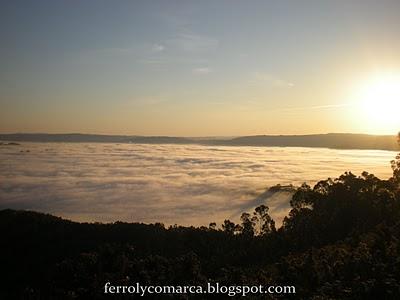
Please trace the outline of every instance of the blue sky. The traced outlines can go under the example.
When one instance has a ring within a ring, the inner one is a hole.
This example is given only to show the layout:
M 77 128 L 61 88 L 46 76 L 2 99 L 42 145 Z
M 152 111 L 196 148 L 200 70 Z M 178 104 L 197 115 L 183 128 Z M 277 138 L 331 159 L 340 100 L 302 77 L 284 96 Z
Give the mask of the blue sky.
M 366 81 L 370 75 L 382 72 L 399 72 L 400 62 L 400 1 L 2 1 L 0 12 L 0 132 L 70 132 L 190 136 L 340 132 L 390 133 L 394 128 L 368 124 L 368 118 L 356 113 L 360 108 L 353 105 L 352 94 L 359 82 Z

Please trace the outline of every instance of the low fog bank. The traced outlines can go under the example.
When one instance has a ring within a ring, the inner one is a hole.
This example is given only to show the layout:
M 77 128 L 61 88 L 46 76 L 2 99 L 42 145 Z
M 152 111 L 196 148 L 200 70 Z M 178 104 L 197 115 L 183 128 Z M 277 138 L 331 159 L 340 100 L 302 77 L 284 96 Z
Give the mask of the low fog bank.
M 49 143 L 22 143 L 17 145 L 0 147 L 0 208 L 27 209 L 49 213 L 78 221 L 89 221 L 112 222 L 118 220 L 133 222 L 162 222 L 166 224 L 207 225 L 213 221 L 220 223 L 225 219 L 238 220 L 241 213 L 264 203 L 270 207 L 271 214 L 279 223 L 288 210 L 291 193 L 287 191 L 273 193 L 267 190 L 276 184 L 289 185 L 299 185 L 304 182 L 314 184 L 319 180 L 338 176 L 347 170 L 359 175 L 364 170 L 386 179 L 391 175 L 390 162 L 397 152 L 374 150 L 340 150 L 309 148 L 249 147 L 159 144 Z

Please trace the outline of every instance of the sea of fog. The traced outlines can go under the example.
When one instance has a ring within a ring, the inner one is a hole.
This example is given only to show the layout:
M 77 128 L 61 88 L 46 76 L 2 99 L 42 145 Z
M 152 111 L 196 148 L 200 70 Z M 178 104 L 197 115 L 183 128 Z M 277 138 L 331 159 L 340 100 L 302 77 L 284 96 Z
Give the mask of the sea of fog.
M 44 212 L 79 221 L 90 221 L 111 222 L 119 220 L 131 222 L 162 222 L 166 224 L 206 225 L 214 221 L 220 224 L 226 218 L 237 221 L 242 212 L 251 210 L 262 202 L 269 206 L 272 215 L 278 223 L 289 210 L 290 192 L 273 193 L 265 192 L 268 187 L 278 184 L 291 184 L 298 185 L 304 182 L 312 184 L 329 177 L 335 178 L 346 171 L 351 171 L 358 176 L 364 170 L 386 179 L 391 176 L 390 161 L 395 157 L 396 152 L 371 150 L 338 150 L 319 148 L 248 147 L 149 144 L 23 143 L 19 145 L 0 145 L 0 208 L 26 209 Z

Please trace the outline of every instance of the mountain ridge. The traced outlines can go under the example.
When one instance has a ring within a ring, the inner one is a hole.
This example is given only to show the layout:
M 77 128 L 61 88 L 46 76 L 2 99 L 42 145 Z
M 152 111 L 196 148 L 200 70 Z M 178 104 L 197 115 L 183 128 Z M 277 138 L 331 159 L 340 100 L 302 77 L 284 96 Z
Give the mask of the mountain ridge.
M 361 149 L 398 151 L 397 136 L 393 135 L 377 135 L 346 133 L 337 133 L 298 135 L 264 135 L 242 136 L 231 138 L 194 138 L 166 136 L 116 135 L 89 134 L 77 133 L 63 133 L 59 134 L 41 133 L 13 133 L 11 134 L 0 134 L 0 141 L 25 142 L 70 142 L 77 143 L 82 142 L 93 143 L 130 143 L 153 144 L 192 144 L 222 146 L 244 146 L 267 147 L 305 147 L 320 148 L 343 149 Z

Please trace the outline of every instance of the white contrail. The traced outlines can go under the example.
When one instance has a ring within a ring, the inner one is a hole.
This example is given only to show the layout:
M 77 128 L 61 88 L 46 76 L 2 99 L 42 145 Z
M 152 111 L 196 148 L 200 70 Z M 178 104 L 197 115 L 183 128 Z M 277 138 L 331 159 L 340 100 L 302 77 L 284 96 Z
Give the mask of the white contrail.
M 346 107 L 351 106 L 355 104 L 354 102 L 348 102 L 350 103 L 332 104 L 315 106 L 297 107 L 290 107 L 286 108 L 274 109 L 272 110 L 287 111 L 306 110 L 327 109 L 334 108 Z

